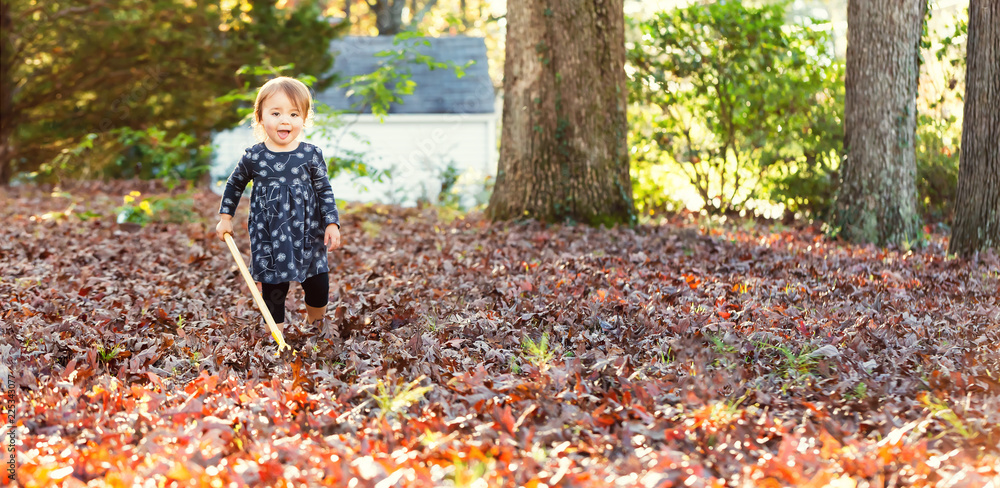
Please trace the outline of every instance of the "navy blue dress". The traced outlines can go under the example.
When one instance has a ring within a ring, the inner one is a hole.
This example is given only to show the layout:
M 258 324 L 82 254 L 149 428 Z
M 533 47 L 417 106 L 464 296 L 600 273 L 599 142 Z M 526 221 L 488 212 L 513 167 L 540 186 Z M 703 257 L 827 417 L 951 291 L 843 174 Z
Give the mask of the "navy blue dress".
M 326 228 L 329 224 L 339 224 L 339 215 L 328 176 L 326 164 L 320 149 L 302 141 L 296 149 L 285 152 L 270 151 L 263 142 L 248 148 L 228 179 L 219 213 L 233 215 L 248 182 L 253 181 L 248 227 L 251 245 L 251 275 L 256 281 L 273 284 L 295 281 L 300 283 L 310 277 L 329 270 L 326 247 L 323 242 Z

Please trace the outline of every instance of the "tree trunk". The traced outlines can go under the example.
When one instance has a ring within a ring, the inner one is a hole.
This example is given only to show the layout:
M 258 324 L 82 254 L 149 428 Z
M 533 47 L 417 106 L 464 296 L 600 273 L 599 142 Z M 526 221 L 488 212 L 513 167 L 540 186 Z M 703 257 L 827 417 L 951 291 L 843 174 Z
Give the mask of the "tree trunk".
M 507 43 L 504 73 L 504 100 L 500 158 L 496 183 L 487 212 L 494 221 L 530 217 L 545 221 L 573 220 L 593 224 L 632 223 L 635 218 L 627 148 L 626 91 L 623 0 L 548 0 L 542 1 L 509 2 L 507 6 Z
M 845 138 L 847 158 L 843 166 L 841 188 L 836 207 L 836 219 L 843 237 L 852 242 L 869 242 L 881 245 L 913 242 L 920 236 L 915 183 L 916 168 L 915 155 L 916 99 L 919 77 L 919 45 L 927 2 L 921 0 L 851 0 L 848 5 L 848 40 L 846 70 Z
M 949 252 L 968 258 L 980 251 L 992 248 L 1000 250 L 1000 26 L 1000 2 L 993 0 L 971 0 L 969 10 L 966 86 L 958 187 L 956 194 L 956 215 Z
M 376 24 L 379 36 L 393 36 L 401 32 L 403 27 L 402 13 L 406 4 L 406 0 L 375 0 L 374 4 L 369 5 L 376 15 Z
M 3 51 L 0 55 L 0 185 L 7 185 L 13 176 L 15 155 L 13 135 L 15 120 L 13 93 L 14 89 L 13 76 L 14 62 L 13 27 L 9 2 L 0 3 L 0 28 L 2 32 L 0 39 Z

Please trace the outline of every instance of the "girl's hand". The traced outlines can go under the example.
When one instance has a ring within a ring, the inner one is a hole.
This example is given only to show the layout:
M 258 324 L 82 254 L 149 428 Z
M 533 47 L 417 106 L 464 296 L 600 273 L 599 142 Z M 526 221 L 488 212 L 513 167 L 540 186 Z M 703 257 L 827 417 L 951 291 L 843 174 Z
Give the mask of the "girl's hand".
M 216 227 L 217 234 L 220 240 L 225 240 L 225 233 L 233 234 L 233 228 L 231 222 L 231 216 L 226 215 L 221 217 L 219 222 Z
M 331 224 L 326 227 L 325 234 L 324 243 L 327 247 L 329 252 L 341 246 L 341 237 L 340 233 L 339 228 L 336 224 Z

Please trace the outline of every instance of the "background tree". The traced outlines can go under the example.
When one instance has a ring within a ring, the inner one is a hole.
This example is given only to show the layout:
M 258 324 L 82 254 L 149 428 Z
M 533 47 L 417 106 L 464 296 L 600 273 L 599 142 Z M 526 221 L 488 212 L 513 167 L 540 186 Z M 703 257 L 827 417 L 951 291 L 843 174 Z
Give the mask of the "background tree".
M 510 2 L 507 11 L 507 53 L 504 69 L 504 101 L 500 156 L 497 179 L 487 212 L 492 219 L 501 220 L 531 217 L 546 221 L 575 220 L 595 224 L 630 222 L 635 218 L 627 150 L 626 92 L 623 0 L 552 0 L 545 2 Z
M 1000 2 L 985 0 L 971 0 L 969 9 L 966 86 L 962 138 L 954 230 L 950 244 L 950 252 L 968 257 L 981 250 L 1000 247 L 1000 27 Z
M 333 3 L 331 10 L 342 11 L 344 16 L 353 25 L 352 34 L 364 34 L 374 29 L 373 35 L 390 36 L 398 34 L 404 31 L 416 31 L 424 17 L 438 4 L 440 0 L 425 0 L 421 2 L 414 0 L 342 0 L 342 10 Z M 464 7 L 461 14 L 465 14 Z
M 916 97 L 919 78 L 919 50 L 924 18 L 927 6 L 925 1 L 910 1 L 852 0 L 848 6 L 848 34 L 845 113 L 845 143 L 847 158 L 843 166 L 841 186 L 836 208 L 836 223 L 842 236 L 851 241 L 884 244 L 914 242 L 920 234 L 915 185 L 916 168 L 915 157 Z
M 409 32 L 431 37 L 465 35 L 484 38 L 490 63 L 490 74 L 496 86 L 501 86 L 504 57 L 504 28 L 503 24 L 505 5 L 487 0 L 410 0 L 406 2 L 399 0 L 328 0 L 326 14 L 332 17 L 348 19 L 348 35 L 366 36 L 387 35 L 391 32 Z M 286 5 L 294 4 L 294 0 L 287 0 Z M 391 27 L 381 28 L 382 22 Z
M 503 16 L 494 16 L 489 0 L 342 0 L 329 3 L 331 12 L 342 13 L 352 24 L 351 35 L 394 35 L 404 31 L 441 30 L 441 20 L 445 19 L 452 34 L 474 31 L 485 22 L 494 22 Z
M 395 35 L 399 33 L 409 25 L 415 26 L 419 24 L 424 15 L 436 4 L 438 0 L 426 0 L 418 11 L 416 0 L 411 0 L 413 8 L 409 24 L 404 24 L 403 19 L 403 11 L 408 0 L 365 0 L 370 10 L 376 17 L 376 24 L 379 36 L 388 35 Z
M 333 60 L 326 47 L 338 30 L 322 18 L 316 1 L 301 1 L 293 11 L 276 9 L 274 0 L 243 1 L 228 9 L 219 0 L 141 2 L 137 0 L 67 0 L 44 2 L 14 0 L 3 3 L 3 125 L 0 143 L 0 183 L 6 183 L 18 172 L 44 171 L 92 178 L 108 172 L 116 176 L 132 176 L 140 172 L 132 168 L 146 158 L 134 151 L 122 153 L 122 138 L 134 140 L 134 132 L 121 133 L 121 129 L 144 131 L 155 128 L 144 147 L 158 147 L 165 137 L 172 141 L 181 133 L 193 139 L 181 148 L 191 151 L 188 160 L 194 160 L 200 144 L 207 143 L 213 129 L 231 126 L 238 119 L 232 106 L 216 102 L 215 98 L 242 84 L 236 73 L 242 65 L 297 63 L 297 71 L 318 74 L 326 72 Z M 91 148 L 86 158 L 73 158 L 82 143 Z M 295 50 L 275 47 L 297 45 Z

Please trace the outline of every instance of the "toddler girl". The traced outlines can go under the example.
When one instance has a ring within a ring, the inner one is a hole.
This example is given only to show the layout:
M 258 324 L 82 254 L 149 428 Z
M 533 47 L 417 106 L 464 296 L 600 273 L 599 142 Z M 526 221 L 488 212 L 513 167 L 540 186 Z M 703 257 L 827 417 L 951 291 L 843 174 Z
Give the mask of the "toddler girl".
M 279 329 L 283 328 L 285 320 L 284 302 L 291 281 L 299 282 L 304 290 L 308 322 L 321 331 L 328 301 L 329 285 L 327 251 L 339 247 L 341 242 L 339 216 L 323 156 L 319 148 L 298 139 L 311 114 L 311 98 L 308 88 L 300 81 L 285 76 L 269 80 L 258 91 L 254 106 L 254 130 L 259 142 L 247 149 L 229 178 L 222 199 L 217 233 L 220 239 L 233 231 L 231 220 L 248 181 L 253 181 L 248 228 L 251 246 L 251 275 L 260 285 L 262 296 Z

